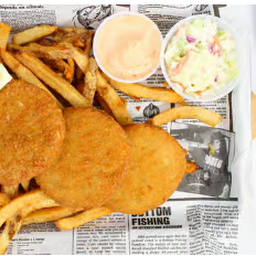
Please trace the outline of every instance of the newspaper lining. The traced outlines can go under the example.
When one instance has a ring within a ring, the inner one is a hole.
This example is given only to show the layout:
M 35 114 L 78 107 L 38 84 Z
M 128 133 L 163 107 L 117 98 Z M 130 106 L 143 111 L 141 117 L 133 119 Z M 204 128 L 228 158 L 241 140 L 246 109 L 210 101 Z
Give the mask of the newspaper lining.
M 239 212 L 239 207 L 236 190 L 221 199 L 213 195 L 189 193 L 184 191 L 177 190 L 166 203 L 142 215 L 127 215 L 119 213 L 115 213 L 93 221 L 81 227 L 70 231 L 60 232 L 53 223 L 35 224 L 23 227 L 20 232 L 13 240 L 8 249 L 7 254 L 148 254 L 238 254 Z M 11 25 L 15 33 L 38 24 L 56 24 L 60 26 L 72 26 L 96 29 L 107 16 L 117 12 L 130 10 L 142 13 L 151 18 L 159 27 L 164 36 L 175 23 L 189 15 L 202 14 L 213 15 L 213 7 L 209 5 L 168 5 L 153 4 L 149 5 L 122 5 L 83 5 L 78 6 L 60 5 L 0 5 L 0 20 Z M 127 108 L 135 122 L 145 122 L 148 118 L 173 106 L 167 103 L 143 99 L 137 101 L 119 93 L 128 100 Z M 227 96 L 216 101 L 203 103 L 187 101 L 189 105 L 199 105 L 213 110 L 222 115 L 224 121 L 217 127 L 226 130 L 230 129 L 231 122 L 229 97 Z M 156 73 L 145 82 L 150 86 L 161 86 L 164 80 L 159 68 Z M 194 120 L 178 120 L 176 125 L 187 123 L 207 126 Z M 162 127 L 172 134 L 174 123 L 168 123 Z

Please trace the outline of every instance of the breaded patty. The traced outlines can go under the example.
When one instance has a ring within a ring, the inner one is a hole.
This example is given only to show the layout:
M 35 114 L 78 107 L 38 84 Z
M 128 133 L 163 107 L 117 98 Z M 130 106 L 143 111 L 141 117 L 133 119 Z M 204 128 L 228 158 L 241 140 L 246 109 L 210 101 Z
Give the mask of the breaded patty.
M 62 152 L 57 162 L 48 171 L 36 178 L 36 179 L 42 190 L 50 197 L 64 206 L 75 208 L 81 208 L 89 209 L 102 206 L 113 193 L 118 185 L 122 180 L 125 173 L 130 154 L 130 144 L 126 134 L 122 128 L 112 117 L 108 116 L 105 112 L 91 108 L 82 109 L 76 108 L 69 108 L 64 111 L 65 124 L 67 129 Z
M 155 208 L 165 202 L 177 188 L 183 177 L 186 167 L 185 152 L 178 142 L 168 133 L 160 127 L 144 124 L 132 124 L 124 127 L 125 130 L 131 142 L 131 159 L 127 173 L 123 181 L 114 195 L 106 205 L 107 207 L 116 212 L 120 212 L 130 214 L 142 214 L 147 211 Z
M 21 80 L 13 80 L 0 90 L 0 184 L 7 185 L 14 185 L 32 178 L 44 172 L 57 158 L 61 151 L 65 133 L 65 125 L 62 113 L 56 103 L 48 93 L 34 85 L 28 83 Z

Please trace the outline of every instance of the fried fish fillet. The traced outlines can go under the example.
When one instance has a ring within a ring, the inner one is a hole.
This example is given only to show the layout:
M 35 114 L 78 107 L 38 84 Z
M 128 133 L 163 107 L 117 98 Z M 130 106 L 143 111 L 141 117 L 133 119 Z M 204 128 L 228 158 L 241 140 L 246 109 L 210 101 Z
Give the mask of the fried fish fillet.
M 108 116 L 105 112 L 90 108 L 81 109 L 77 108 L 69 108 L 64 110 L 64 116 L 67 130 L 62 152 L 57 162 L 46 172 L 36 178 L 37 182 L 45 193 L 59 203 L 64 206 L 75 208 L 83 208 L 88 209 L 98 207 L 104 204 L 113 193 L 125 174 L 126 168 L 130 154 L 130 144 L 126 134 L 122 128 L 112 117 Z
M 84 211 L 74 216 L 57 220 L 55 223 L 58 228 L 62 230 L 66 230 L 72 228 L 77 227 L 95 219 L 116 212 L 139 215 L 157 207 L 165 202 L 177 188 L 188 166 L 185 158 L 186 152 L 172 136 L 160 127 L 154 126 L 147 124 L 132 124 L 124 127 L 125 130 L 131 142 L 131 159 L 128 167 L 126 176 L 108 202 L 102 207 Z
M 0 90 L 0 184 L 7 185 L 14 185 L 30 179 L 46 170 L 57 158 L 61 151 L 65 133 L 65 125 L 62 113 L 56 103 L 48 93 L 34 85 L 21 80 L 13 80 Z
M 144 124 L 132 124 L 124 127 L 125 130 L 131 142 L 131 159 L 127 173 L 123 181 L 110 200 L 106 205 L 107 207 L 115 212 L 120 212 L 130 214 L 142 214 L 149 210 L 153 209 L 165 202 L 177 188 L 186 170 L 186 154 L 184 150 L 176 140 L 168 133 L 160 127 Z

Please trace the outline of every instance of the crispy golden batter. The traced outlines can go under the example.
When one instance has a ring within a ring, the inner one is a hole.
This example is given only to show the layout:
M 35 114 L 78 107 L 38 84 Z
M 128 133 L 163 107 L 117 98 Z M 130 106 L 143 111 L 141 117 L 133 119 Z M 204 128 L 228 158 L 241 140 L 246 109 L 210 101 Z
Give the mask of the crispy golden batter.
M 65 133 L 65 125 L 63 116 L 61 111 L 58 107 L 56 103 L 48 93 L 34 85 L 28 83 L 21 80 L 13 80 L 0 91 L 0 183 L 4 185 L 14 185 L 30 179 L 43 172 L 56 160 L 60 153 Z
M 37 181 L 44 192 L 62 205 L 74 208 L 83 207 L 87 209 L 98 207 L 104 204 L 114 192 L 117 186 L 124 176 L 126 166 L 129 159 L 130 151 L 130 145 L 126 134 L 119 124 L 115 122 L 113 118 L 107 115 L 105 112 L 90 108 L 81 109 L 77 108 L 69 108 L 64 111 L 64 116 L 67 130 L 61 155 L 57 162 L 48 171 L 36 178 Z
M 162 128 L 144 124 L 132 124 L 124 127 L 125 130 L 131 142 L 131 159 L 128 170 L 123 182 L 109 201 L 106 206 L 114 211 L 130 214 L 141 214 L 160 205 L 166 201 L 177 188 L 184 174 L 186 167 L 185 153 L 183 149 L 175 139 Z

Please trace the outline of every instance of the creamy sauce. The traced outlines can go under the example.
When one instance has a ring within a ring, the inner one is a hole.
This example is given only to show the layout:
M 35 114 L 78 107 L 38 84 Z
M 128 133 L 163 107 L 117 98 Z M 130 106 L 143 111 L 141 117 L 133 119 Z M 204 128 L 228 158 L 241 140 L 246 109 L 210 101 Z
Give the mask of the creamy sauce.
M 161 37 L 159 31 L 146 18 L 135 15 L 118 16 L 111 20 L 104 26 L 97 39 L 96 44 L 97 55 L 100 62 L 107 72 L 108 72 L 113 76 L 125 80 L 134 80 L 142 78 L 146 76 L 156 68 L 159 62 L 161 46 Z

